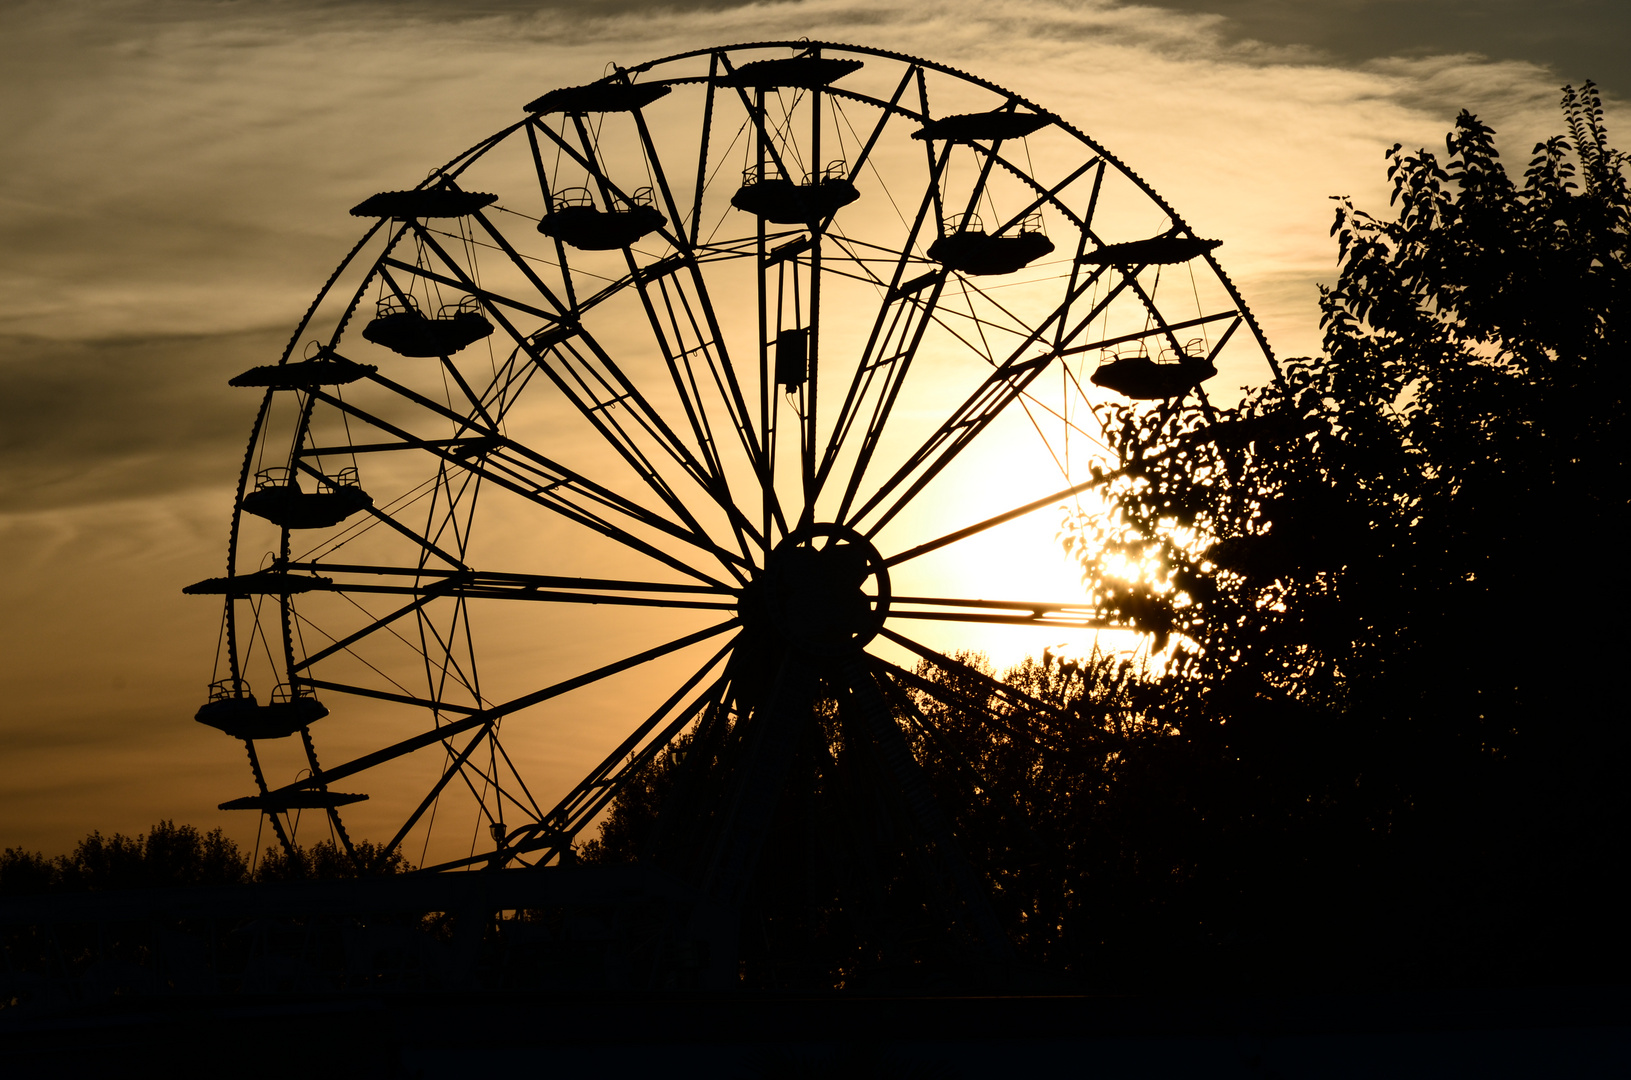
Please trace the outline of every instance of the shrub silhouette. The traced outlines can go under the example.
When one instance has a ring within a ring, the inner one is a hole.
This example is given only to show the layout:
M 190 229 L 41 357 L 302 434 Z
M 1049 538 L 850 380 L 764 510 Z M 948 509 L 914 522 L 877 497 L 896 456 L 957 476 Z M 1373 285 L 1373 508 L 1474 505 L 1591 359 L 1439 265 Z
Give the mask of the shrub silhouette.
M 383 871 L 359 871 L 358 865 L 372 868 L 381 864 L 379 846 L 365 841 L 356 845 L 357 861 L 329 840 L 297 849 L 292 855 L 277 847 L 268 847 L 252 869 L 241 849 L 218 828 L 205 833 L 195 827 L 162 820 L 145 833 L 131 838 L 117 832 L 106 836 L 93 830 L 69 854 L 53 857 L 15 847 L 0 852 L 0 896 L 31 895 L 52 892 L 96 892 L 137 888 L 244 885 L 252 882 L 359 877 L 374 873 L 403 873 L 413 868 L 398 851 L 383 861 Z

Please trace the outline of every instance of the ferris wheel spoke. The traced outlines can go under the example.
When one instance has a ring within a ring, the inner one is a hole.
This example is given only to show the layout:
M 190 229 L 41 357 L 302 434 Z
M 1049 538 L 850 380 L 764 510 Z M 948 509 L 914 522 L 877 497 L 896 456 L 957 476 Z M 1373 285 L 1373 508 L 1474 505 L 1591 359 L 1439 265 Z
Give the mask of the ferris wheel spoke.
M 455 448 L 433 445 L 398 426 L 318 389 L 312 395 L 463 470 L 482 475 L 487 481 L 710 584 L 720 583 L 683 561 L 602 518 L 588 504 L 607 508 L 714 555 L 740 581 L 742 559 L 714 544 L 700 529 L 688 530 L 526 448 L 520 446 L 375 373 L 369 377 L 434 412 L 441 413 L 486 441 L 483 452 L 462 457 Z M 579 502 L 570 501 L 562 492 L 579 497 Z
M 931 794 L 926 777 L 893 716 L 879 684 L 889 682 L 887 670 L 881 670 L 863 653 L 849 658 L 846 673 L 850 696 L 882 752 L 882 757 L 918 828 L 931 840 L 949 874 L 966 918 L 987 952 L 997 956 L 1010 956 L 1013 950 L 990 905 L 990 898 L 954 835 L 942 809 Z
M 1012 401 L 1019 397 L 1057 355 L 1054 348 L 1028 359 L 1023 356 L 1045 334 L 1048 327 L 1068 318 L 1072 304 L 1097 280 L 1098 274 L 1091 275 L 1017 346 L 1006 360 L 853 515 L 849 523 L 854 525 L 880 506 L 902 485 L 907 485 L 864 532 L 870 539 L 995 420 Z M 1127 284 L 1124 278 L 1081 318 L 1075 328 L 1060 340 L 1066 347 L 1104 309 L 1112 303 Z
M 1122 624 L 1096 616 L 1082 606 L 1041 602 L 971 600 L 957 600 L 937 598 L 901 597 L 895 601 L 899 604 L 910 603 L 958 608 L 981 608 L 998 610 L 943 611 L 935 610 L 900 610 L 892 605 L 889 619 L 1052 627 L 1071 629 L 1113 629 L 1124 628 Z M 1025 611 L 1029 614 L 1006 614 L 1002 611 Z
M 442 368 L 455 382 L 475 412 L 487 427 L 496 429 L 500 422 L 487 411 L 481 396 L 475 392 L 458 368 L 449 357 L 444 356 L 439 358 Z
M 300 686 L 380 700 L 425 709 L 435 712 L 448 712 L 467 716 L 480 712 L 477 707 L 395 693 L 357 685 L 317 679 L 303 676 L 298 679 Z M 329 773 L 327 778 L 334 779 L 333 774 Z
M 880 676 L 879 682 L 887 697 L 912 726 L 919 731 L 962 780 L 962 797 L 972 801 L 989 803 L 1000 799 L 1007 804 L 1006 811 L 1024 813 L 1011 795 L 1005 798 L 960 747 L 953 744 L 942 727 L 930 718 L 913 692 L 922 680 L 896 665 L 874 658 L 873 666 Z M 963 715 L 978 718 L 990 728 L 1001 730 L 1018 739 L 1040 744 L 1041 740 L 1033 732 L 1020 730 L 999 721 L 991 710 L 971 701 L 959 708 Z
M 527 121 L 523 126 L 526 133 L 533 163 L 547 214 L 555 211 L 554 197 L 537 138 L 537 125 Z M 559 236 L 551 238 L 566 295 L 568 308 L 576 320 L 582 317 L 564 242 Z M 524 266 L 523 273 L 531 277 L 537 276 L 527 261 L 514 251 L 505 239 L 502 244 L 519 267 Z M 483 221 L 484 228 L 498 240 L 498 235 L 489 222 Z M 541 288 L 541 292 L 547 295 L 549 290 Z
M 1085 481 L 934 539 L 910 548 L 884 560 L 884 567 L 892 567 L 958 542 L 1040 510 L 1048 508 L 1102 484 L 1121 474 L 1120 470 L 1112 473 L 1100 473 Z
M 816 477 L 817 492 L 824 485 L 852 428 L 871 395 L 872 409 L 837 516 L 841 520 L 854 498 L 861 479 L 887 423 L 888 417 L 944 286 L 947 271 L 938 266 L 905 281 L 907 270 L 916 261 L 914 255 L 928 213 L 938 196 L 940 180 L 949 162 L 950 148 L 948 144 L 934 162 L 917 212 L 900 250 L 855 373 L 848 388 Z
M 908 67 L 896 89 L 887 102 L 875 102 L 881 112 L 865 143 L 847 170 L 851 178 L 857 176 L 868 163 L 871 154 L 889 121 L 898 114 L 912 115 L 899 107 L 899 101 L 914 80 L 922 81 L 922 68 L 914 64 Z M 822 219 L 818 231 L 824 235 L 837 215 L 835 210 Z M 829 86 L 826 91 L 836 102 L 841 97 L 850 96 L 842 94 Z
M 362 507 L 363 512 L 407 539 L 424 552 L 430 554 L 459 569 L 467 569 L 462 559 L 444 550 L 432 541 L 398 520 L 385 510 L 373 505 Z M 324 473 L 308 464 L 304 458 L 315 454 L 299 455 L 295 460 L 296 467 L 299 471 L 316 479 L 328 479 Z M 357 530 L 359 536 L 363 530 Z
M 389 267 L 434 283 L 465 292 L 481 300 L 490 313 L 503 309 L 519 311 L 545 321 L 553 325 L 569 325 L 568 317 L 560 312 L 551 312 L 506 295 L 485 289 L 471 280 L 455 267 L 457 274 L 452 276 L 425 267 L 417 266 L 391 256 L 385 256 L 380 259 L 381 267 Z
M 483 724 L 461 751 L 454 755 L 450 746 L 447 751 L 452 760 L 443 771 L 440 777 L 389 841 L 381 847 L 375 868 L 380 870 L 386 865 L 386 861 L 427 810 L 438 800 L 443 790 L 454 776 L 461 774 L 465 763 L 476 748 L 491 735 L 492 721 Z
M 383 616 L 376 617 L 367 625 L 342 638 L 333 640 L 331 644 L 299 660 L 290 667 L 291 672 L 299 672 L 337 653 L 348 650 L 351 646 L 374 633 L 387 627 L 401 618 L 418 610 L 444 593 L 428 587 L 418 597 L 402 607 Z
M 430 586 L 432 597 L 449 596 L 465 599 L 487 599 L 529 602 L 729 611 L 735 610 L 739 604 L 735 598 L 714 600 L 686 599 L 666 595 L 645 596 L 606 592 L 540 587 L 536 584 L 516 582 L 511 575 L 501 582 L 481 581 L 489 575 L 471 575 L 475 580 L 448 579 Z M 313 588 L 313 592 L 337 592 L 356 595 L 419 596 L 427 593 L 427 588 L 417 585 L 356 582 L 347 582 Z
M 880 631 L 880 635 L 907 649 L 942 670 L 966 679 L 1016 708 L 1028 710 L 1051 719 L 1064 719 L 1061 710 L 964 662 L 925 646 L 885 626 Z M 876 657 L 869 657 L 876 663 L 889 663 Z
M 594 578 L 487 571 L 452 571 L 421 567 L 399 567 L 383 565 L 307 561 L 287 563 L 287 569 L 320 574 L 340 574 L 388 576 L 434 577 L 450 583 L 478 581 L 521 588 L 565 588 L 614 592 L 643 592 L 700 595 L 734 595 L 738 591 L 725 586 L 603 578 Z
M 727 676 L 722 675 L 683 707 L 675 708 L 737 647 L 734 639 L 712 656 L 549 812 L 541 816 L 539 834 L 516 843 L 518 853 L 544 849 L 543 862 L 560 853 L 634 777 L 704 709 L 716 699 Z M 647 738 L 667 717 L 669 722 L 653 737 Z
M 762 486 L 769 476 L 765 450 L 749 418 L 748 408 L 710 295 L 698 261 L 693 239 L 687 239 L 679 209 L 641 109 L 631 110 L 646 161 L 666 206 L 672 228 L 665 224 L 656 230 L 678 253 L 647 266 L 637 265 L 632 248 L 623 248 L 630 273 L 625 280 L 635 288 L 702 458 L 707 463 L 706 478 L 698 476 L 699 483 L 725 513 L 746 557 L 749 539 L 761 544 L 766 542 L 741 512 L 732 494 L 712 424 L 704 386 L 715 393 Z M 546 126 L 539 128 L 594 178 L 609 206 L 614 198 L 628 201 L 600 166 L 593 142 L 580 116 L 572 117 L 583 152 Z M 706 168 L 706 151 L 704 147 L 701 168 Z M 699 367 L 706 377 L 698 379 Z
M 812 221 L 808 254 L 808 298 L 807 351 L 808 377 L 803 388 L 802 429 L 800 439 L 800 472 L 803 490 L 803 505 L 800 515 L 800 525 L 812 520 L 816 494 L 815 480 L 819 438 L 821 307 L 823 277 L 821 273 L 824 233 L 817 222 Z M 819 176 L 824 174 L 821 134 L 821 107 L 823 96 L 819 84 L 810 91 L 810 171 Z M 787 124 L 790 133 L 793 120 L 792 109 L 788 109 Z M 794 259 L 795 276 L 801 261 Z
M 881 658 L 872 657 L 873 664 L 891 675 L 908 710 L 920 724 L 933 734 L 938 734 L 938 726 L 923 713 L 908 691 L 915 690 L 942 705 L 966 715 L 980 717 L 993 728 L 1047 750 L 1059 750 L 1065 748 L 1058 732 L 1040 721 L 1042 716 L 1055 723 L 1065 719 L 1059 710 L 973 668 L 966 670 L 984 677 L 977 682 L 987 690 L 984 699 L 956 688 L 944 680 L 934 680 Z M 1073 725 L 1071 736 L 1073 740 L 1084 736 L 1080 725 Z M 995 699 L 1008 707 L 1006 711 L 993 705 Z M 1006 695 L 997 693 L 998 686 L 1006 691 Z M 959 668 L 958 675 L 966 674 Z
M 723 476 L 696 459 L 682 444 L 641 392 L 579 322 L 560 325 L 540 338 L 521 333 L 498 308 L 488 301 L 489 312 L 591 424 L 635 470 L 670 509 L 696 527 L 683 501 L 675 494 L 632 437 L 611 413 L 619 406 L 629 411 L 652 441 L 708 492 L 718 498 L 717 487 Z M 426 233 L 425 240 L 462 280 L 461 286 L 474 291 L 477 287 Z M 573 338 L 582 341 L 601 366 L 599 372 L 570 344 Z M 555 364 L 546 362 L 546 356 L 554 358 Z
M 320 775 L 300 780 L 269 793 L 275 795 L 294 794 L 362 772 L 511 714 L 647 663 L 722 633 L 739 625 L 739 620 L 733 618 L 593 670 L 479 711 L 450 706 L 441 706 L 442 711 L 464 711 L 471 714 L 325 770 Z M 332 688 L 342 692 L 361 692 L 363 696 L 381 696 L 381 692 L 366 691 L 343 684 L 332 684 Z M 321 686 L 331 685 L 302 679 L 304 685 Z M 424 704 L 416 699 L 407 699 L 409 704 Z
M 665 358 L 686 406 L 703 460 L 698 460 L 583 325 L 579 309 L 578 320 L 536 337 L 525 337 L 504 319 L 505 328 L 534 362 L 613 448 L 655 487 L 659 474 L 613 413 L 618 406 L 630 412 L 647 437 L 682 469 L 724 510 L 740 541 L 743 526 L 752 532 L 729 493 L 724 471 L 715 453 L 712 437 L 698 423 L 692 402 L 666 344 Z M 683 353 L 684 357 L 701 350 L 716 381 L 729 388 L 737 404 L 732 413 L 733 423 L 742 415 L 741 394 L 728 360 L 715 364 L 712 350 L 716 346 L 723 359 L 724 343 L 693 254 L 685 255 L 711 332 L 711 341 Z M 656 279 L 668 300 L 665 276 L 635 266 L 630 255 L 630 276 L 625 280 L 637 286 L 661 343 L 662 330 L 647 293 L 649 280 Z M 496 228 L 478 212 L 477 219 L 545 295 L 555 302 L 541 280 Z M 657 493 L 676 513 L 687 514 L 684 503 L 663 483 Z M 599 366 L 598 370 L 570 344 L 574 338 L 582 341 Z M 750 431 L 737 421 L 751 459 L 757 460 Z

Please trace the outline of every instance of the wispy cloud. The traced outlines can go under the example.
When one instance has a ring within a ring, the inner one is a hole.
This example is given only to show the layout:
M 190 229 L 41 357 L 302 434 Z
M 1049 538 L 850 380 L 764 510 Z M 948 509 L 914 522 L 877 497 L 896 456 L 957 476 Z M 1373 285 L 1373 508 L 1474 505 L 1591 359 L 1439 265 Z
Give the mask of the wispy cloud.
M 1542 4 L 1527 0 L 1323 0 L 1318 4 L 1297 0 L 1151 0 L 1162 8 L 1213 16 L 1222 42 L 1230 47 L 1278 46 L 1300 49 L 1309 62 L 1330 66 L 1360 66 L 1385 57 L 1474 56 L 1493 61 L 1521 61 L 1550 68 L 1553 82 L 1597 81 L 1606 91 L 1623 97 L 1631 92 L 1631 56 L 1623 46 L 1631 37 L 1631 8 L 1617 0 L 1555 0 Z

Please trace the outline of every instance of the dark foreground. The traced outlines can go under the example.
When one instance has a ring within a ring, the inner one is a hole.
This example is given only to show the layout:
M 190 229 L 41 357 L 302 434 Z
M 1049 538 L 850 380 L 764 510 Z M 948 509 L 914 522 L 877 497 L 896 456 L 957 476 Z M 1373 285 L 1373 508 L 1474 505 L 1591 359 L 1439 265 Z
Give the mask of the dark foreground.
M 745 996 L 373 995 L 262 998 L 133 1000 L 29 1015 L 0 1015 L 0 1076 L 163 1075 L 431 1077 L 463 1074 L 688 1077 L 826 1077 L 934 1080 L 996 1076 L 1149 1077 L 1631 1077 L 1631 987 L 1396 994 L 1214 998 Z

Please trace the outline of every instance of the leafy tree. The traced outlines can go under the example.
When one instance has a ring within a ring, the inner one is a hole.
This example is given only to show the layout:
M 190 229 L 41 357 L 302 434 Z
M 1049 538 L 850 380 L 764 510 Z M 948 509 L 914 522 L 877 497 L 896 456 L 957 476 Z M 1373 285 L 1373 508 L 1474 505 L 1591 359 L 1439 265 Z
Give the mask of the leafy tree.
M 277 846 L 267 846 L 256 866 L 253 879 L 258 882 L 293 880 L 338 879 L 404 873 L 415 869 L 398 848 L 394 849 L 381 861 L 381 846 L 368 841 L 355 842 L 355 858 L 332 841 L 325 840 L 308 847 L 296 846 L 292 854 Z
M 1251 849 L 1289 866 L 1297 836 L 1324 849 L 1296 882 L 1272 872 L 1267 879 L 1320 920 L 1340 913 L 1320 892 L 1369 908 L 1357 936 L 1404 943 L 1371 955 L 1411 951 L 1437 973 L 1490 978 L 1500 963 L 1555 973 L 1559 957 L 1534 933 L 1574 905 L 1579 934 L 1619 933 L 1602 900 L 1627 810 L 1611 765 L 1626 749 L 1616 672 L 1624 647 L 1625 576 L 1619 565 L 1628 500 L 1625 411 L 1631 324 L 1631 206 L 1623 154 L 1609 147 L 1597 91 L 1589 83 L 1561 102 L 1568 132 L 1537 145 L 1521 184 L 1507 176 L 1489 127 L 1463 111 L 1447 141 L 1447 156 L 1388 151 L 1396 216 L 1384 220 L 1338 199 L 1339 280 L 1321 293 L 1325 355 L 1288 363 L 1283 383 L 1254 390 L 1213 429 L 1198 406 L 1141 417 L 1124 411 L 1110 511 L 1081 523 L 1076 539 L 1105 613 L 1176 642 L 1166 682 L 1169 712 L 1192 750 L 1249 786 L 1209 811 L 1248 828 Z
M 70 854 L 54 858 L 10 847 L 0 857 L 0 895 L 17 895 L 54 891 L 95 891 L 162 886 L 238 884 L 248 879 L 248 863 L 236 845 L 218 829 L 203 834 L 196 827 L 165 820 L 133 838 L 116 832 L 106 837 L 96 830 L 84 838 Z
M 365 841 L 357 844 L 357 861 L 330 841 L 297 848 L 292 856 L 278 847 L 268 847 L 252 870 L 240 848 L 218 828 L 205 834 L 193 826 L 163 820 L 136 837 L 92 831 L 69 854 L 53 857 L 15 847 L 0 852 L 0 896 L 184 886 L 216 886 L 287 880 L 344 878 L 361 876 L 356 864 L 372 867 L 380 863 L 379 846 Z M 383 874 L 401 873 L 414 869 L 398 851 L 384 861 Z

